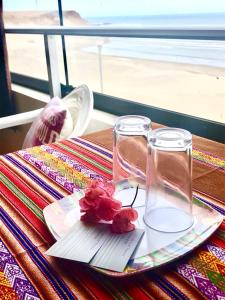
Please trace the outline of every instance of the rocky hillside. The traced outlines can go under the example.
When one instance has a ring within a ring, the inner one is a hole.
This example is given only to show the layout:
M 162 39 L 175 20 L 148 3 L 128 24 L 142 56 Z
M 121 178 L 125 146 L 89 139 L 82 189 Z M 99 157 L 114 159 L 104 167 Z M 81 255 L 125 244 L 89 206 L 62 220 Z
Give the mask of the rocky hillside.
M 59 21 L 58 12 L 56 11 L 5 11 L 4 14 L 4 20 L 5 26 L 24 26 L 22 25 L 31 26 L 48 26 L 59 25 Z M 69 10 L 71 11 L 64 11 L 64 25 L 67 26 L 71 26 L 84 25 L 88 22 L 84 19 L 75 11 Z

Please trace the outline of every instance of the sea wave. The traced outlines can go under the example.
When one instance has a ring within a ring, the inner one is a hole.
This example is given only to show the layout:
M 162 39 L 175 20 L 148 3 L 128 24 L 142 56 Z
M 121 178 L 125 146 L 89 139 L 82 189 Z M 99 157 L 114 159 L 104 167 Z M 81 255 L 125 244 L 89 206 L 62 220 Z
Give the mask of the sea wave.
M 207 41 L 185 40 L 154 39 L 120 38 L 108 38 L 107 42 L 99 40 L 99 44 L 98 47 L 94 46 L 86 47 L 84 50 L 88 52 L 101 54 L 102 55 L 106 55 L 139 59 L 146 59 L 160 61 L 173 62 L 189 64 L 197 64 L 225 68 L 225 43 L 222 41 Z

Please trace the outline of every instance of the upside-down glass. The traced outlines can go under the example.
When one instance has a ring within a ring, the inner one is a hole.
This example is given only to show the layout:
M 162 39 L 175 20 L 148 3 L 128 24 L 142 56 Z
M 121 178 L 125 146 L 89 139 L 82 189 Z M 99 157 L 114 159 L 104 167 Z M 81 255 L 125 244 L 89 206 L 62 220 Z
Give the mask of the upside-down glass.
M 192 158 L 191 154 L 192 148 L 192 135 L 187 131 L 182 129 L 172 128 L 161 128 L 151 131 L 149 138 L 147 168 L 146 191 L 146 204 L 144 220 L 148 226 L 159 231 L 166 232 L 177 232 L 185 230 L 192 226 L 193 222 L 192 209 Z
M 114 127 L 113 163 L 113 181 L 115 185 L 115 198 L 121 201 L 123 206 L 130 206 L 135 199 L 135 203 L 134 207 L 145 205 L 146 170 L 147 154 L 147 146 L 148 138 L 151 126 L 151 122 L 149 118 L 137 115 L 127 115 L 118 118 Z

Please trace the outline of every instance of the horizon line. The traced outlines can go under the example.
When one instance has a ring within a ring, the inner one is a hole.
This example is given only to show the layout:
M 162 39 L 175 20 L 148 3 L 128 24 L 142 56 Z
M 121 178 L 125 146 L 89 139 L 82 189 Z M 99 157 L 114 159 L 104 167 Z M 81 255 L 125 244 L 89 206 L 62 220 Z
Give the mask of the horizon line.
M 179 12 L 170 13 L 164 12 L 160 13 L 144 14 L 138 14 L 120 15 L 93 15 L 87 15 L 84 17 L 89 17 L 93 18 L 98 17 L 105 17 L 103 18 L 112 17 L 130 17 L 135 16 L 133 17 L 140 16 L 154 16 L 152 17 L 159 16 L 171 16 L 178 15 L 182 16 L 191 15 L 202 15 L 211 14 L 209 15 L 218 14 L 225 14 L 225 10 L 224 12 L 218 11 L 212 12 L 208 11 L 210 12 L 188 12 L 182 13 L 184 12 L 179 13 Z M 51 10 L 36 9 L 30 10 L 19 9 L 15 10 L 4 9 L 3 12 L 4 14 L 4 10 L 6 12 L 33 12 L 37 11 L 42 12 L 58 12 L 58 10 L 57 9 Z M 67 10 L 63 10 L 63 12 L 73 11 L 81 15 L 77 10 L 73 9 L 65 9 Z

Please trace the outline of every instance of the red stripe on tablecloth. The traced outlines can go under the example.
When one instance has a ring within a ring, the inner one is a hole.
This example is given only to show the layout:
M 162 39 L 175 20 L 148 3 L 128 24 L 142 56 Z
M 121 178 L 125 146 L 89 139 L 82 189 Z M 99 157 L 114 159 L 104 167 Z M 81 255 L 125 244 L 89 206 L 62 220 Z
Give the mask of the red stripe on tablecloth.
M 104 289 L 103 288 L 101 284 L 101 289 L 98 288 L 100 287 L 95 284 L 97 283 L 92 280 L 91 279 L 90 275 L 81 271 L 80 273 L 79 271 L 79 278 L 84 285 L 86 290 L 90 293 L 91 293 L 92 295 L 93 293 L 97 300 L 98 299 L 111 300 L 112 298 L 112 296 Z
M 25 184 L 23 183 L 19 177 L 14 175 L 11 169 L 10 171 L 6 168 L 2 168 L 2 166 L 0 166 L 0 170 L 13 184 L 14 185 L 33 202 L 41 209 L 42 209 L 49 204 L 47 202 L 38 195 L 33 191 Z
M 131 282 L 126 281 L 122 284 L 125 292 L 134 299 L 148 300 L 150 299 L 148 293 L 145 289 L 138 285 L 135 286 L 132 282 Z M 135 282 L 137 282 L 136 280 Z
M 53 239 L 48 231 L 46 231 L 46 227 L 45 223 L 37 217 L 35 213 L 28 207 L 24 204 L 22 200 L 18 197 L 2 182 L 0 182 L 0 190 L 3 191 L 5 201 L 9 203 L 9 204 L 13 204 L 15 210 L 16 210 L 23 215 L 25 219 L 30 220 L 30 224 L 45 238 L 49 241 Z M 35 203 L 38 207 L 43 209 L 44 207 L 48 205 L 44 200 L 40 198 L 40 195 L 37 195 L 23 183 L 20 180 L 20 179 L 7 169 L 0 165 L 0 171 L 19 189 L 21 193 L 25 194 L 30 200 L 30 201 Z
M 96 167 L 92 164 L 78 157 L 74 154 L 69 152 L 58 145 L 57 144 L 53 144 L 52 143 L 51 148 L 55 149 L 60 152 L 65 154 L 69 157 L 76 160 L 77 161 L 91 170 L 92 170 L 103 177 L 110 180 L 112 179 L 112 175 L 107 173 L 104 171 Z
M 40 189 L 37 189 L 37 184 L 33 179 L 23 172 L 23 170 L 19 168 L 14 164 L 11 161 L 5 160 L 1 162 L 5 169 L 6 169 L 16 177 L 21 179 L 26 186 L 29 186 L 29 189 L 36 193 L 38 198 L 41 198 L 46 204 L 47 205 L 51 203 L 46 197 L 46 195 L 52 196 L 48 193 L 48 194 L 42 189 L 40 185 Z M 13 159 L 20 163 L 28 164 L 23 159 L 21 163 L 21 157 L 13 157 Z M 33 174 L 32 165 L 29 165 L 28 168 Z M 36 172 L 38 171 L 36 170 L 35 170 Z M 45 193 L 45 194 L 43 193 L 44 191 Z
M 4 195 L 5 202 L 9 205 L 16 211 L 23 216 L 23 218 L 27 220 L 32 228 L 34 228 L 46 241 L 50 242 L 53 240 L 52 236 L 47 229 L 46 225 L 17 197 L 1 182 L 0 183 L 0 190 L 3 191 Z
M 145 291 L 138 285 L 139 286 L 134 286 L 133 282 L 134 278 L 133 279 L 129 278 L 128 280 L 125 278 L 120 278 L 116 279 L 114 278 L 104 277 L 96 273 L 89 273 L 84 277 L 82 277 L 82 280 L 84 280 L 86 286 L 94 292 L 95 296 L 97 296 L 97 299 L 112 299 L 112 295 L 114 299 L 138 299 L 145 300 L 150 299 Z M 101 285 L 101 286 L 97 288 L 96 282 L 97 283 Z M 114 296 L 113 292 L 117 293 Z M 88 274 L 88 279 L 87 281 L 87 276 Z
M 224 230 L 225 232 L 225 220 L 220 226 L 220 228 Z
M 210 237 L 209 241 L 214 244 L 214 245 L 219 247 L 223 249 L 225 248 L 225 242 L 217 237 L 215 235 L 214 233 L 214 235 Z
M 65 141 L 67 140 L 63 141 L 62 140 L 61 144 L 64 144 L 74 150 L 78 151 L 80 153 L 85 155 L 101 164 L 108 168 L 112 170 L 112 164 L 110 163 L 102 157 L 97 155 L 98 154 L 94 154 L 91 152 L 91 148 L 90 150 L 83 148 L 80 146 L 69 141 Z

